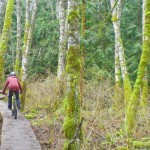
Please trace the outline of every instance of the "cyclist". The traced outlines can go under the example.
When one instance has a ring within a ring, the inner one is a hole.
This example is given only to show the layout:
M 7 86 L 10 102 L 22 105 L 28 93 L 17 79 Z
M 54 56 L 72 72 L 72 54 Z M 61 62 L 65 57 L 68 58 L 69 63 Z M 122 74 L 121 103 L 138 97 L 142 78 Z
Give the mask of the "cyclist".
M 16 76 L 15 72 L 11 72 L 10 75 L 11 76 L 7 78 L 6 83 L 2 91 L 2 94 L 5 94 L 5 91 L 8 85 L 9 92 L 8 97 L 8 109 L 12 109 L 12 96 L 14 92 L 15 94 L 16 99 L 17 103 L 17 106 L 19 110 L 20 108 L 20 103 L 19 96 L 19 92 L 22 93 L 22 89 L 19 81 L 17 77 Z

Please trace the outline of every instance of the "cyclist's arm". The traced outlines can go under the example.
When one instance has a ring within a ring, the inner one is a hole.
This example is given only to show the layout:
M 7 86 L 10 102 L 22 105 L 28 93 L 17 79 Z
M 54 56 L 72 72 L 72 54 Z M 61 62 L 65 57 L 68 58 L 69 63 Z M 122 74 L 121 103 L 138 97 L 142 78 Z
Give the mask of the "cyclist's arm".
M 22 88 L 19 81 L 18 80 L 19 90 L 20 88 L 20 93 L 22 93 Z
M 7 80 L 5 85 L 2 91 L 2 94 L 5 94 L 6 89 L 9 83 L 9 81 Z

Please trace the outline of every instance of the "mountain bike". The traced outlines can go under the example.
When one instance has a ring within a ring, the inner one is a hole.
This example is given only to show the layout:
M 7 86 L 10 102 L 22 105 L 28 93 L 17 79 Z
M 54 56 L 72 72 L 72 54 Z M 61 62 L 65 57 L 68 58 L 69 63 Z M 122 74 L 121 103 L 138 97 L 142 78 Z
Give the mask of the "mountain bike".
M 13 93 L 12 100 L 12 107 L 11 112 L 12 110 L 12 116 L 14 116 L 14 119 L 17 119 L 17 111 L 16 100 L 14 95 Z
M 11 113 L 12 111 L 12 116 L 14 116 L 14 119 L 17 119 L 17 109 L 16 102 L 17 104 L 16 99 L 14 94 L 13 92 L 12 99 L 12 106 Z M 4 94 L 4 95 L 8 97 L 8 94 Z M 0 92 L 1 94 L 1 89 Z

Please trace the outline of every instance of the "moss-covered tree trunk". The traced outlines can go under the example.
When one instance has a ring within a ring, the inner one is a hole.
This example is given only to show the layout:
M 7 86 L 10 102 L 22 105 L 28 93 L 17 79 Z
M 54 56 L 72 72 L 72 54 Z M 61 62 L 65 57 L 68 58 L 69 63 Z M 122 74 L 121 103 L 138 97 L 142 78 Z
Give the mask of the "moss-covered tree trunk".
M 148 74 L 147 70 L 146 73 L 143 79 L 143 86 L 141 88 L 142 92 L 141 90 L 141 105 L 144 110 L 146 110 L 148 102 L 148 86 L 149 88 L 148 83 L 147 77 L 148 78 L 147 76 Z
M 145 76 L 146 70 L 147 72 L 147 67 L 150 60 L 150 1 L 148 0 L 146 0 L 145 9 L 145 11 L 144 32 L 143 49 L 139 66 L 138 71 L 136 82 L 135 81 L 134 89 L 132 93 L 131 98 L 129 102 L 129 105 L 126 114 L 126 131 L 128 138 L 132 137 L 133 132 L 135 127 L 136 117 L 137 112 L 139 103 L 139 99 L 140 89 L 143 85 L 143 80 Z
M 21 49 L 21 28 L 20 13 L 21 13 L 20 10 L 20 0 L 16 0 L 16 4 L 17 16 L 17 39 L 16 54 L 15 67 L 15 71 L 18 77 L 19 76 L 20 76 L 21 67 L 20 65 L 21 59 L 20 61 L 21 57 L 20 59 Z
M 143 86 L 141 88 L 141 103 L 140 104 L 144 110 L 146 109 L 148 96 L 148 72 L 147 70 L 143 79 Z M 143 0 L 143 11 L 142 15 L 143 13 L 142 18 L 142 23 L 143 27 L 142 25 L 143 29 L 142 28 L 143 32 L 142 40 L 144 43 L 144 37 L 145 39 L 144 33 L 145 27 L 144 29 L 145 19 L 145 6 L 146 2 L 145 4 L 146 0 Z
M 25 25 L 24 34 L 24 38 L 22 52 L 22 60 L 21 73 L 21 77 L 20 77 L 22 80 L 21 79 L 22 83 L 22 89 L 23 93 L 21 95 L 21 108 L 23 111 L 25 103 L 26 88 L 26 82 L 24 82 L 26 78 L 27 74 L 25 77 L 25 74 L 26 70 L 24 70 L 24 63 L 25 59 L 23 62 L 23 55 L 25 58 L 24 54 L 25 55 L 26 46 L 27 44 L 27 40 L 29 32 L 30 23 L 29 16 L 29 12 L 30 0 L 26 0 L 26 6 L 25 21 Z
M 12 21 L 12 14 L 14 7 L 14 0 L 7 0 L 7 5 L 6 9 L 4 22 L 3 29 L 0 42 L 0 82 L 4 81 L 5 76 L 4 75 L 4 56 L 7 49 L 7 46 L 10 35 L 8 34 L 10 34 L 10 30 Z
M 116 84 L 116 89 L 120 89 L 119 88 L 120 79 L 119 81 L 120 71 L 121 68 L 121 71 L 123 81 L 124 91 L 124 96 L 126 107 L 127 107 L 129 99 L 130 99 L 131 93 L 131 85 L 128 74 L 126 64 L 124 50 L 121 37 L 120 27 L 121 11 L 122 10 L 121 7 L 122 0 L 118 0 L 117 2 L 113 0 L 110 0 L 111 4 L 112 12 L 112 19 L 115 35 L 115 68 Z
M 82 16 L 81 28 L 81 32 L 82 40 L 83 40 L 81 44 L 81 69 L 80 74 L 81 72 L 80 81 L 80 93 L 81 103 L 83 103 L 83 95 L 84 81 L 84 68 L 85 54 L 85 44 L 84 46 L 85 33 L 86 25 L 85 27 L 86 20 L 85 16 L 86 4 L 85 0 L 82 0 L 81 12 Z
M 1 18 L 3 13 L 4 5 L 6 1 L 7 0 L 0 0 L 0 20 Z
M 34 0 L 33 2 L 33 6 L 31 20 L 30 24 L 29 26 L 29 2 L 31 2 L 27 0 L 26 4 L 28 5 L 27 7 L 26 18 L 25 32 L 24 37 L 24 45 L 23 50 L 22 63 L 22 67 L 21 72 L 22 70 L 22 88 L 23 92 L 21 96 L 22 108 L 23 109 L 24 109 L 25 101 L 26 92 L 27 86 L 27 77 L 28 61 L 28 55 L 30 48 L 32 38 L 32 34 L 35 21 L 36 15 L 37 10 L 38 0 Z
M 1 36 L 3 24 L 3 22 L 2 19 L 3 21 L 4 12 L 6 5 L 6 0 L 0 0 L 0 38 Z
M 66 19 L 65 14 L 65 1 L 67 0 L 60 0 L 59 5 L 59 12 L 60 28 L 59 43 L 59 50 L 58 63 L 57 76 L 60 82 L 62 82 L 63 78 L 62 80 L 63 76 L 63 72 L 65 68 L 65 59 L 66 43 L 65 28 L 65 17 Z
M 79 39 L 79 18 L 78 5 L 78 1 L 76 0 L 68 0 L 68 17 L 67 15 L 68 23 L 68 45 L 67 62 L 66 66 L 67 80 L 67 85 L 65 102 L 66 104 L 66 114 L 63 128 L 65 133 L 65 137 L 66 139 L 64 149 L 67 150 L 74 150 L 79 149 L 80 142 L 81 138 L 81 127 L 79 130 L 79 126 L 81 118 L 80 114 L 81 112 L 80 93 L 80 82 L 79 84 L 80 78 L 80 58 Z M 76 131 L 80 130 L 79 131 L 79 132 Z

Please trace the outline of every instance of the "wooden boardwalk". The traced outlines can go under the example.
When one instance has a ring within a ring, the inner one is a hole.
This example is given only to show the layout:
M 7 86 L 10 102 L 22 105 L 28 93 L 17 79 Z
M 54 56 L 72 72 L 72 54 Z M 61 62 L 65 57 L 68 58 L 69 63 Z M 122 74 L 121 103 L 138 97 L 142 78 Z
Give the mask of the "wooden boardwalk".
M 2 116 L 3 120 L 2 130 L 1 137 L 1 145 L 0 150 L 41 150 L 41 148 L 39 142 L 38 142 L 34 133 L 28 120 L 20 113 L 18 113 L 18 117 L 19 118 L 15 119 L 11 116 L 11 111 L 9 110 L 6 102 L 0 100 L 0 112 Z

